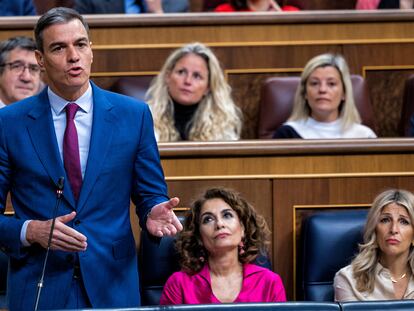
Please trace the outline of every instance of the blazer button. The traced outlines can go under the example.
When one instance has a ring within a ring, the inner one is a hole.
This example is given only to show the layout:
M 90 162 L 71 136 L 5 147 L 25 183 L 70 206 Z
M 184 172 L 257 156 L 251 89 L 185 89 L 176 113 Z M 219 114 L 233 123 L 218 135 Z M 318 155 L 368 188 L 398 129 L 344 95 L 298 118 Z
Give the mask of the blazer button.
M 77 226 L 81 224 L 81 221 L 78 219 L 77 218 L 74 222 L 75 225 Z
M 74 256 L 70 254 L 66 256 L 66 261 L 71 264 L 74 262 Z

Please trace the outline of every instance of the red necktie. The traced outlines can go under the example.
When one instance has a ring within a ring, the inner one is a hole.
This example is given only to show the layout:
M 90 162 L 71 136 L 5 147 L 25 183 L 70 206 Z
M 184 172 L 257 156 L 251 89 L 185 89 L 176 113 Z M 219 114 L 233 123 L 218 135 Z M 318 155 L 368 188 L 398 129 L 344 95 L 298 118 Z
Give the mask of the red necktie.
M 78 137 L 76 128 L 74 120 L 75 115 L 78 109 L 78 105 L 74 103 L 70 103 L 66 105 L 66 116 L 67 120 L 63 143 L 63 151 L 64 165 L 75 199 L 78 200 L 80 191 L 82 184 L 82 176 L 80 162 L 79 148 Z

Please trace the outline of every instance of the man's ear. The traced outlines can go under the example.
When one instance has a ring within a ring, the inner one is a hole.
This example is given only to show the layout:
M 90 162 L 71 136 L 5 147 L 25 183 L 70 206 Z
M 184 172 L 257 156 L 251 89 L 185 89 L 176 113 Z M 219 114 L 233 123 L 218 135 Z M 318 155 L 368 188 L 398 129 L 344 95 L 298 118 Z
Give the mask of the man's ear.
M 43 69 L 44 68 L 43 53 L 38 50 L 35 50 L 35 56 L 39 66 Z

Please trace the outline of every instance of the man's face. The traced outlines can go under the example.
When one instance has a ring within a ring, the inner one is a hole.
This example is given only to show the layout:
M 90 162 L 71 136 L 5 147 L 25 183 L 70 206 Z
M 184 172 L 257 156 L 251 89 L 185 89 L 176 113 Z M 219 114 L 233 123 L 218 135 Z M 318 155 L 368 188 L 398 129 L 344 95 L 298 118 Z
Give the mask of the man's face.
M 10 51 L 6 60 L 3 72 L 0 76 L 0 99 L 7 105 L 30 96 L 34 95 L 38 92 L 40 85 L 40 70 L 35 57 L 35 52 L 18 48 L 14 49 L 15 50 Z
M 78 19 L 74 19 L 66 23 L 53 25 L 46 28 L 43 32 L 43 52 L 36 51 L 36 57 L 40 66 L 44 68 L 48 84 L 55 93 L 69 101 L 73 101 L 80 97 L 88 88 L 93 55 L 87 32 L 82 23 Z

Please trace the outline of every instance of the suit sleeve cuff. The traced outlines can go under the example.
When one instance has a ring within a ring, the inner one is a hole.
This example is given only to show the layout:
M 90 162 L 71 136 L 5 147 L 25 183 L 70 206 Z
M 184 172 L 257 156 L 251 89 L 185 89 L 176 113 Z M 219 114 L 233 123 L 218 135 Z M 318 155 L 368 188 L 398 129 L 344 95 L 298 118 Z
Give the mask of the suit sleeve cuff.
M 32 220 L 26 220 L 23 224 L 22 228 L 21 229 L 20 236 L 20 240 L 23 246 L 26 247 L 30 246 L 31 244 L 27 241 L 26 236 L 27 227 L 29 223 Z

